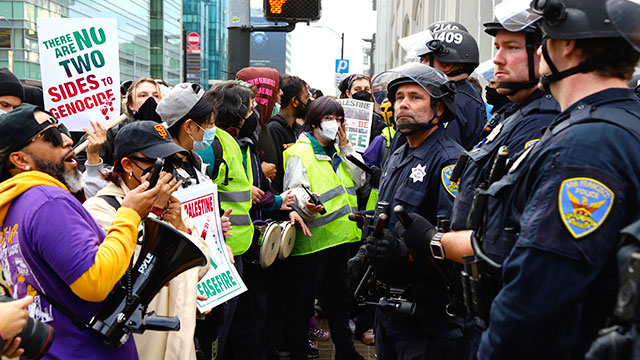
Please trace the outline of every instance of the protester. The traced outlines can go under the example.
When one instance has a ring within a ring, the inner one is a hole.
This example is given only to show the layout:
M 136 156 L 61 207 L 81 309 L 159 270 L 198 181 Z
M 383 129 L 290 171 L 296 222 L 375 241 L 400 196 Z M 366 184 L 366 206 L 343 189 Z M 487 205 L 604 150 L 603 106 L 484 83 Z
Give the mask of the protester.
M 44 108 L 44 101 L 43 92 L 41 88 L 36 87 L 28 85 L 23 85 L 24 94 L 24 98 L 23 103 L 32 104 Z
M 0 68 L 0 114 L 8 112 L 19 106 L 23 102 L 24 94 L 23 86 L 14 74 L 8 68 Z
M 364 172 L 347 160 L 346 156 L 351 155 L 361 159 L 360 155 L 354 152 L 344 131 L 344 110 L 336 100 L 323 97 L 313 103 L 307 114 L 301 135 L 295 144 L 287 149 L 284 154 L 285 171 L 284 186 L 296 195 L 295 209 L 305 220 L 310 232 L 298 230 L 290 261 L 290 283 L 294 284 L 291 297 L 288 302 L 289 312 L 286 322 L 287 340 L 292 359 L 307 359 L 309 318 L 313 316 L 313 306 L 315 297 L 322 297 L 325 311 L 328 317 L 332 338 L 336 348 L 336 359 L 363 359 L 355 350 L 348 325 L 347 302 L 349 295 L 346 280 L 346 265 L 349 255 L 348 243 L 359 241 L 361 234 L 354 222 L 349 221 L 348 216 L 356 206 L 355 190 L 364 184 Z M 317 194 L 322 204 L 314 204 L 303 187 Z
M 152 120 L 160 123 L 162 120 L 156 112 L 157 103 L 163 98 L 158 85 L 153 79 L 147 78 L 138 78 L 128 89 L 122 107 L 127 117 L 123 122 L 108 130 L 106 142 L 100 148 L 99 155 L 104 164 L 112 165 L 114 162 L 114 142 L 119 129 L 128 124 L 137 120 Z M 81 171 L 85 170 L 84 165 L 87 158 L 86 152 L 81 152 L 76 155 L 79 162 L 79 167 Z M 88 135 L 84 135 L 78 142 L 79 143 L 87 139 Z
M 309 92 L 306 83 L 298 77 L 289 75 L 284 75 L 280 83 L 280 87 L 283 93 L 281 97 L 281 107 L 279 113 L 271 118 L 267 126 L 276 146 L 280 151 L 276 165 L 276 175 L 272 182 L 272 186 L 276 191 L 281 192 L 284 190 L 283 185 L 284 169 L 282 157 L 282 152 L 297 141 L 300 126 L 296 122 L 296 118 L 305 118 L 307 108 L 310 103 Z
M 0 180 L 0 222 L 5 229 L 13 229 L 11 234 L 12 242 L 3 242 L 0 260 L 15 299 L 29 295 L 34 297 L 34 305 L 29 309 L 32 316 L 53 326 L 56 338 L 48 352 L 50 358 L 103 359 L 138 359 L 132 337 L 122 347 L 110 347 L 88 330 L 76 326 L 58 307 L 62 307 L 87 323 L 103 306 L 103 301 L 118 283 L 128 267 L 138 237 L 137 225 L 148 214 L 167 179 L 161 179 L 157 187 L 147 190 L 147 182 L 133 189 L 124 199 L 106 235 L 93 218 L 71 194 L 82 190 L 82 180 L 65 127 L 50 114 L 33 105 L 24 105 L 0 117 L 0 150 Z M 41 294 L 46 294 L 58 304 L 54 306 Z
M 106 177 L 110 182 L 106 187 L 98 192 L 96 196 L 86 201 L 83 205 L 102 227 L 106 231 L 116 216 L 118 208 L 126 195 L 141 182 L 143 172 L 150 169 L 158 157 L 179 164 L 175 156 L 186 151 L 173 143 L 164 129 L 157 130 L 158 123 L 147 121 L 139 121 L 123 127 L 116 137 L 115 148 L 116 164 L 113 169 Z M 147 307 L 147 311 L 153 311 L 162 316 L 178 316 L 180 320 L 180 331 L 148 331 L 142 334 L 134 334 L 139 359 L 195 359 L 194 337 L 196 310 L 196 284 L 209 268 L 205 267 L 191 269 L 177 276 L 164 286 Z M 161 195 L 157 197 L 152 210 L 152 216 L 160 216 L 186 236 L 196 233 L 186 214 L 182 212 L 180 201 L 171 195 L 183 182 L 174 178 L 163 185 Z M 204 253 L 208 253 L 207 247 L 202 239 L 196 237 L 193 242 L 198 245 Z M 173 176 L 169 173 L 161 173 L 161 177 L 168 178 Z M 133 261 L 134 263 L 140 250 L 138 246 Z

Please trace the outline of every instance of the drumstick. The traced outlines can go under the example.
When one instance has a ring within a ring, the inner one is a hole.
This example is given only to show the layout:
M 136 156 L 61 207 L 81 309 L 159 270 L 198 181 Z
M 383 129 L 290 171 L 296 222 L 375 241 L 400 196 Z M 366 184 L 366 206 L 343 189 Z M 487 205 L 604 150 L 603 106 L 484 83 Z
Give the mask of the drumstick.
M 127 119 L 127 114 L 123 114 L 118 117 L 118 118 L 111 122 L 107 124 L 105 128 L 107 131 L 113 127 L 117 125 L 126 119 Z M 76 146 L 74 149 L 75 154 L 77 154 L 85 150 L 86 148 L 89 144 L 89 140 L 88 139 Z

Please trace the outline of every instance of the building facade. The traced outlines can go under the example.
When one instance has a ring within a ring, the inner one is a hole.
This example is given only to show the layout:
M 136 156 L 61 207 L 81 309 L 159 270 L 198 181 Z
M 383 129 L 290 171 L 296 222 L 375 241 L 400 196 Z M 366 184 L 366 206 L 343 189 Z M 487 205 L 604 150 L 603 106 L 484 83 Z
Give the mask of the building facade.
M 491 59 L 494 53 L 493 38 L 484 33 L 482 24 L 493 20 L 493 9 L 500 0 L 375 0 L 377 15 L 377 26 L 376 43 L 374 51 L 374 63 L 376 73 L 401 65 L 404 61 L 405 53 L 398 43 L 398 39 L 424 30 L 433 22 L 446 20 L 459 22 L 465 26 L 478 43 L 480 54 L 480 62 Z
M 38 35 L 36 31 L 36 18 L 117 18 L 120 56 L 120 81 L 131 80 L 140 77 L 162 78 L 172 86 L 182 80 L 181 34 L 182 2 L 178 0 L 153 0 L 149 1 L 131 0 L 93 1 L 85 0 L 23 0 L 15 1 L 0 0 L 0 67 L 8 67 L 26 84 L 41 86 L 41 80 L 38 49 Z
M 186 34 L 194 32 L 200 35 L 200 84 L 204 85 L 209 83 L 210 80 L 223 79 L 227 79 L 227 44 L 228 40 L 227 27 L 227 20 L 228 0 L 183 0 L 183 24 Z

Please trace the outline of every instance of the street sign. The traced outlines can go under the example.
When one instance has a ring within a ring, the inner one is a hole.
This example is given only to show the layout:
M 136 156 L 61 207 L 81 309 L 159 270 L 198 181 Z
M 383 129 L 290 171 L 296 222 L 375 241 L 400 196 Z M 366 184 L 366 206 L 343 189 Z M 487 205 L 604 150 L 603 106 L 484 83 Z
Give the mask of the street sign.
M 188 45 L 187 48 L 187 54 L 200 54 L 201 52 L 201 46 Z
M 345 59 L 336 59 L 336 61 L 335 72 L 339 74 L 345 74 L 349 72 L 349 60 Z
M 192 45 L 194 46 L 199 44 L 200 42 L 200 36 L 199 34 L 195 32 L 192 32 L 188 34 L 187 39 L 188 44 Z

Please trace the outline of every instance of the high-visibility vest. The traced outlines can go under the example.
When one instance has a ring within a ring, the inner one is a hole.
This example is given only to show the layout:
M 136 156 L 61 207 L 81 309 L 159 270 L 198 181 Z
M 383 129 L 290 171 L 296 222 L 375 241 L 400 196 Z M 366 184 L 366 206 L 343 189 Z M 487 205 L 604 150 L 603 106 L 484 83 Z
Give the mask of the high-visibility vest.
M 251 162 L 247 161 L 246 168 L 243 163 L 243 156 L 240 148 L 234 137 L 220 128 L 217 128 L 215 136 L 219 139 L 223 149 L 223 157 L 224 161 L 220 166 L 217 177 L 212 181 L 218 185 L 218 194 L 220 202 L 220 207 L 224 210 L 231 208 L 230 220 L 232 225 L 231 232 L 233 236 L 226 239 L 227 244 L 231 247 L 234 255 L 240 255 L 247 251 L 251 244 L 253 239 L 254 227 L 250 218 L 249 211 L 252 206 L 252 185 L 253 183 L 251 167 Z M 228 170 L 228 184 L 225 185 L 225 181 Z
M 384 129 L 383 129 L 381 134 L 385 140 L 385 147 L 383 148 L 383 152 L 381 162 L 381 166 L 384 167 L 384 164 L 389 156 L 389 148 L 396 131 L 392 126 L 388 126 Z M 375 210 L 379 195 L 379 189 L 372 188 L 370 192 L 368 200 L 366 206 L 365 210 Z
M 293 156 L 300 158 L 309 178 L 311 192 L 319 194 L 326 211 L 325 215 L 317 214 L 315 218 L 306 224 L 313 236 L 311 238 L 306 236 L 298 228 L 295 243 L 291 256 L 310 254 L 325 249 L 342 244 L 359 241 L 361 237 L 361 231 L 356 224 L 348 219 L 348 215 L 357 210 L 356 187 L 345 163 L 341 162 L 338 167 L 337 174 L 334 170 L 332 162 L 328 160 L 317 160 L 311 143 L 299 141 L 289 148 L 283 153 L 284 166 L 285 170 L 288 157 Z

